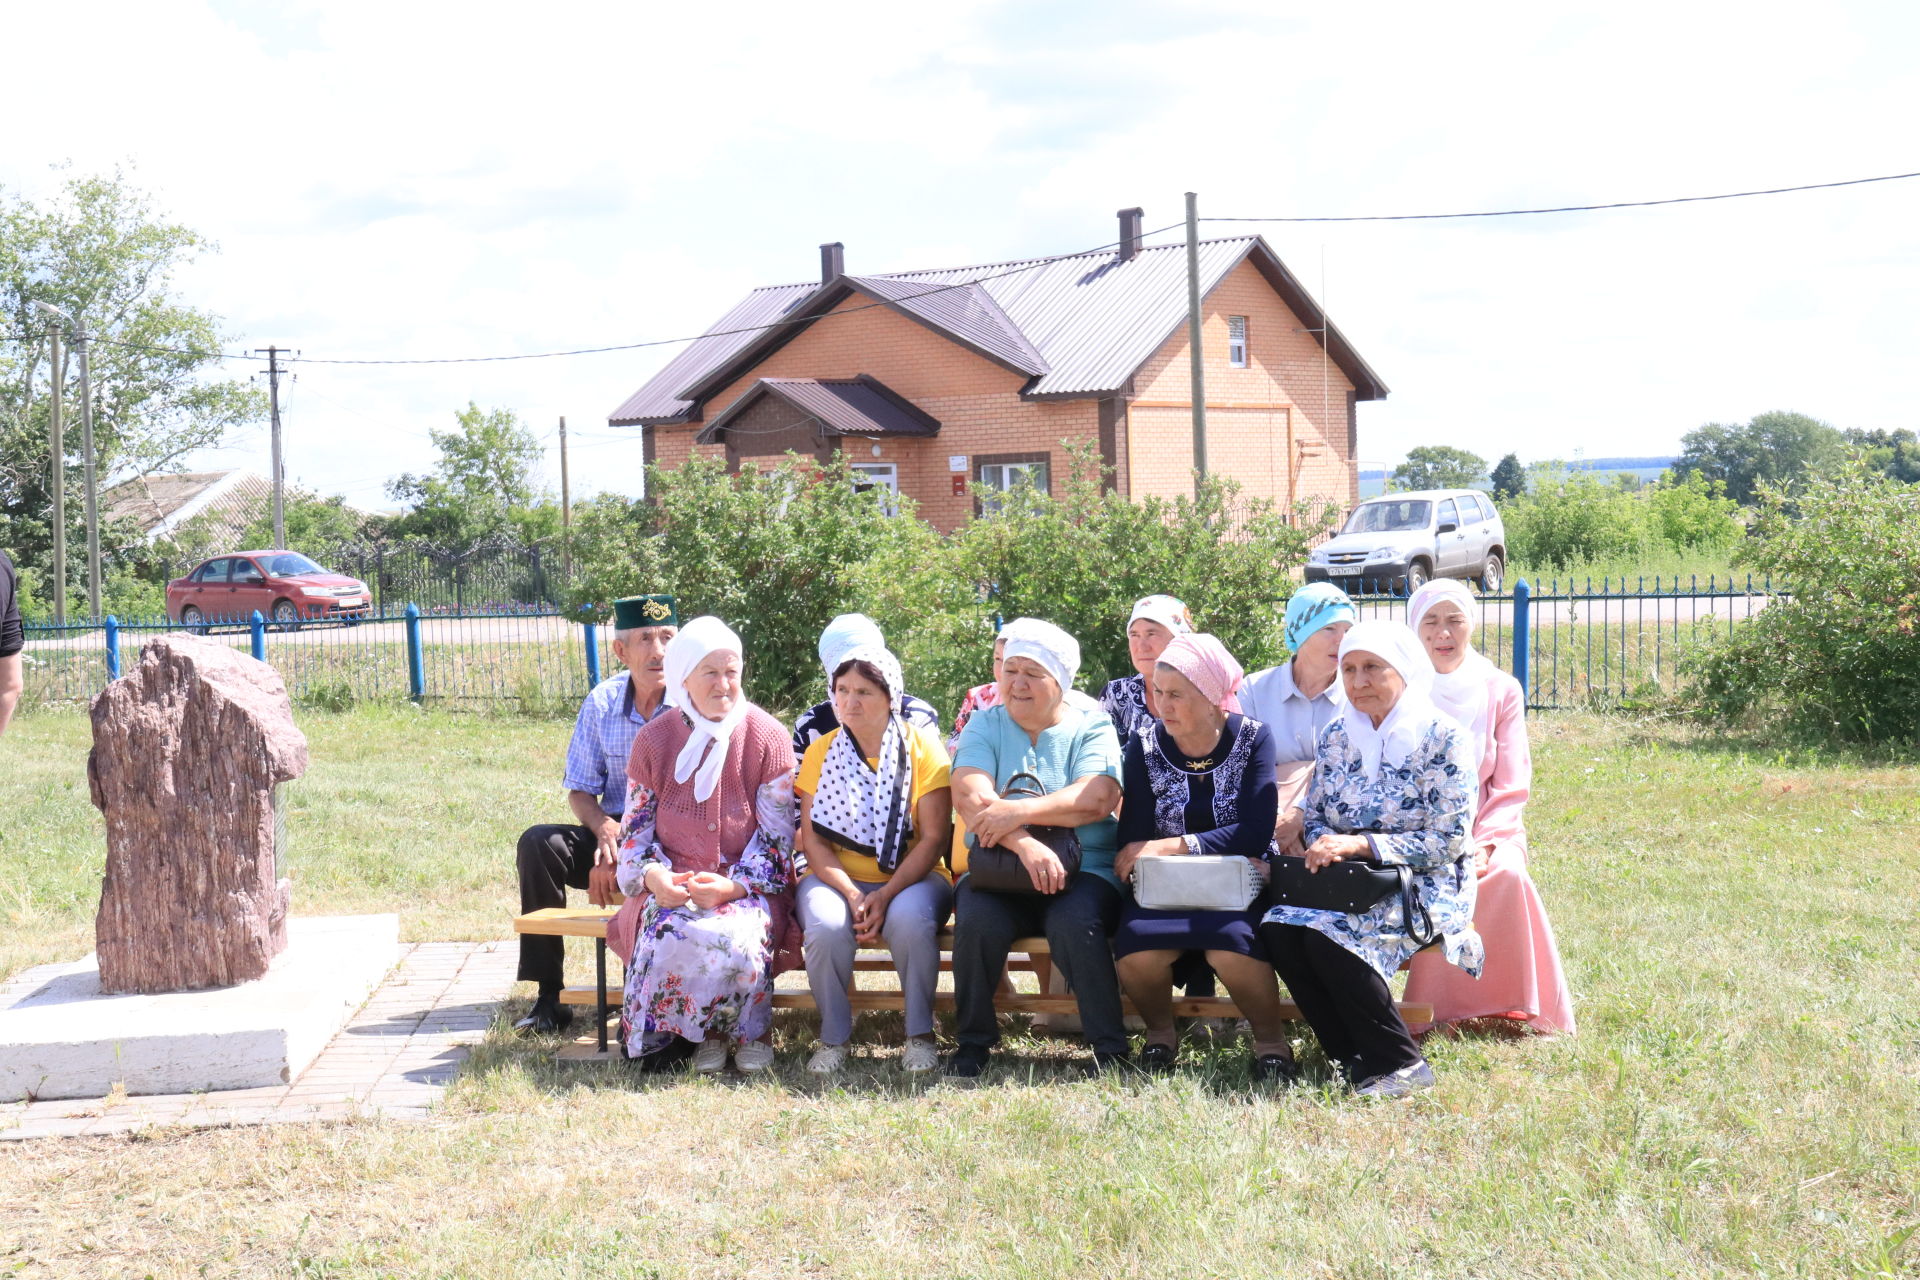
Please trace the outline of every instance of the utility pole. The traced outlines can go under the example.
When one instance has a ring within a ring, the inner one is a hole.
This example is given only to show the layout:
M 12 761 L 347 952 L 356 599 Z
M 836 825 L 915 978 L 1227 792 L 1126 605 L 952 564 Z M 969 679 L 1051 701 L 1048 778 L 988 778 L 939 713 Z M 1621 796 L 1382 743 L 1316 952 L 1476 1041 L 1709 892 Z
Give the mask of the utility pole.
M 1197 194 L 1189 191 L 1185 195 L 1186 213 L 1190 359 L 1194 467 L 1196 475 L 1196 497 L 1208 471 L 1204 374 L 1202 340 L 1201 296 L 1199 279 Z
M 263 351 L 269 356 L 271 419 L 271 486 L 272 490 L 271 509 L 275 549 L 283 549 L 286 545 L 283 486 L 284 472 L 282 456 L 282 433 L 277 383 L 281 372 L 278 359 L 283 350 L 271 345 Z
M 74 350 L 78 365 L 78 380 L 81 406 L 82 442 L 84 465 L 86 540 L 88 569 L 89 615 L 94 620 L 102 619 L 102 574 L 98 514 L 96 461 L 94 446 L 88 334 L 82 317 L 75 321 Z
M 66 621 L 66 538 L 63 419 L 63 386 L 65 371 L 62 325 L 56 319 L 51 333 L 52 379 L 50 410 L 50 445 L 52 472 L 54 582 L 53 587 L 55 625 L 64 625 Z
M 563 577 L 570 585 L 571 581 L 570 507 L 570 492 L 568 462 L 566 420 L 563 415 L 559 419 L 558 433 L 562 498 L 562 512 L 563 534 L 562 546 L 563 558 Z

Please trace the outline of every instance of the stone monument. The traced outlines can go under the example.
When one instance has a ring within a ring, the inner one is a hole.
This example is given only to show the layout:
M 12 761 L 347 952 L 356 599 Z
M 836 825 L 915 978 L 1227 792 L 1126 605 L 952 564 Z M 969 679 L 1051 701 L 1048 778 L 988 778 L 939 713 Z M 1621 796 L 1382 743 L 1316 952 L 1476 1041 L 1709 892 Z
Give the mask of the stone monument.
M 261 978 L 287 943 L 289 886 L 278 867 L 275 787 L 306 772 L 307 740 L 294 723 L 286 686 L 274 669 L 219 641 L 178 633 L 148 642 L 132 672 L 109 685 L 91 704 L 94 745 L 87 764 L 92 800 L 105 816 L 108 853 L 95 934 L 101 990 L 110 993 L 151 993 L 222 987 Z

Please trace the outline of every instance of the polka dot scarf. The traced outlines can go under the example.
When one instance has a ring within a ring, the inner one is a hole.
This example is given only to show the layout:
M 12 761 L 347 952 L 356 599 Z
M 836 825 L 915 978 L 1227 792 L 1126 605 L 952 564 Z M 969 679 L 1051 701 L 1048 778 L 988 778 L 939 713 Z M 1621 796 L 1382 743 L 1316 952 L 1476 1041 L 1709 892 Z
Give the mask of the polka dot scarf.
M 840 662 L 862 660 L 882 673 L 891 710 L 877 755 L 877 767 L 867 762 L 852 731 L 843 723 L 835 733 L 822 765 L 820 781 L 811 806 L 811 823 L 822 837 L 850 851 L 875 858 L 882 871 L 892 874 L 910 841 L 912 822 L 909 788 L 911 769 L 907 743 L 907 728 L 898 711 L 904 684 L 899 661 L 883 647 L 860 646 L 841 654 Z

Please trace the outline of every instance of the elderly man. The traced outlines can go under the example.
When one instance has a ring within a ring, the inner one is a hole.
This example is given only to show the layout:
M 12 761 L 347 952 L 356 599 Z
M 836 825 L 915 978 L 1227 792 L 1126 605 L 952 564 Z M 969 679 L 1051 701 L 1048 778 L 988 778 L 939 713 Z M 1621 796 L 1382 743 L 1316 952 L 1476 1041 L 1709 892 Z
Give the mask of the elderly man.
M 828 698 L 803 712 L 795 723 L 793 741 L 796 757 L 803 757 L 811 744 L 840 726 L 831 695 L 834 672 L 847 655 L 862 647 L 886 649 L 884 636 L 876 623 L 864 614 L 843 614 L 835 617 L 824 630 L 819 643 L 818 652 L 828 683 Z M 939 734 L 939 717 L 935 707 L 911 694 L 901 693 L 900 710 L 908 724 L 928 728 Z
M 0 551 L 0 733 L 4 733 L 23 689 L 21 653 L 24 647 L 23 623 L 17 600 L 17 578 L 12 561 L 4 551 Z
M 575 823 L 531 826 L 518 839 L 517 858 L 522 912 L 565 905 L 567 888 L 588 889 L 596 866 L 612 869 L 617 863 L 619 831 L 628 791 L 628 762 L 634 738 L 665 706 L 664 654 L 679 627 L 675 601 L 671 595 L 647 595 L 615 600 L 613 654 L 625 669 L 590 690 L 581 708 L 567 753 L 563 782 Z M 558 1002 L 563 980 L 564 940 L 559 937 L 522 935 L 518 979 L 537 983 L 537 998 L 528 1016 L 515 1025 L 519 1030 L 546 1033 L 566 1029 L 573 1015 Z

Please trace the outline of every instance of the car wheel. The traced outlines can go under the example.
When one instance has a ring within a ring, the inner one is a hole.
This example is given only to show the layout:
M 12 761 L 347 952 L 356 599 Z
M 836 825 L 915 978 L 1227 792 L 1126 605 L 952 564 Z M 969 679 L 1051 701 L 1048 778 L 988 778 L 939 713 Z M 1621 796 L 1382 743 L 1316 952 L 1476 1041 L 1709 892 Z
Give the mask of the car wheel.
M 179 620 L 181 625 L 193 634 L 206 635 L 209 629 L 205 622 L 201 610 L 193 606 L 187 606 L 182 609 Z
M 279 629 L 290 632 L 298 630 L 301 623 L 297 609 L 291 601 L 282 599 L 275 602 L 272 608 L 272 620 Z
M 1411 563 L 1403 580 L 1406 594 L 1410 595 L 1425 584 L 1431 576 L 1425 561 L 1416 560 Z
M 1478 584 L 1484 594 L 1493 595 L 1498 593 L 1504 584 L 1504 565 L 1500 556 L 1496 554 L 1489 554 L 1478 580 Z

